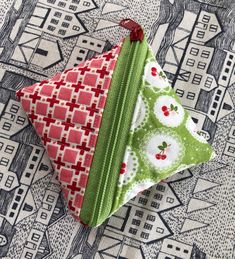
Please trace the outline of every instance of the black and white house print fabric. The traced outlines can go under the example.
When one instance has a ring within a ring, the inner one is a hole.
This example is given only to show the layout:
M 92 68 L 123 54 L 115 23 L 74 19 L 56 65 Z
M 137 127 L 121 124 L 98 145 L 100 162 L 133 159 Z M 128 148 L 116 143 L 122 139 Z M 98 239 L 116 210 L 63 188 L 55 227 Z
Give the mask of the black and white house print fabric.
M 235 201 L 234 197 L 235 185 L 235 122 L 234 118 L 235 84 L 235 0 L 124 0 L 1 0 L 0 5 L 0 258 L 10 259 L 27 258 L 73 259 L 142 258 L 173 259 L 235 259 Z M 95 229 L 85 228 L 73 219 L 67 210 L 58 181 L 40 141 L 21 108 L 15 96 L 15 90 L 52 76 L 57 72 L 77 65 L 82 61 L 109 49 L 128 33 L 117 25 L 122 18 L 132 18 L 144 27 L 149 42 L 177 94 L 197 125 L 198 129 L 212 145 L 217 155 L 211 162 L 181 172 L 140 194 L 124 206 L 101 226 Z

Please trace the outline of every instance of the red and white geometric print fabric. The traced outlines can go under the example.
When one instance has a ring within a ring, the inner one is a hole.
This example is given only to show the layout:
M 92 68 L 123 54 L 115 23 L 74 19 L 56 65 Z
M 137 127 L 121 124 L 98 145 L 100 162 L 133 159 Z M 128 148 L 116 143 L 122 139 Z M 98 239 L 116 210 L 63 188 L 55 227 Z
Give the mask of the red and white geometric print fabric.
M 74 68 L 67 70 L 60 74 L 55 75 L 52 79 L 44 81 L 22 89 L 16 93 L 19 98 L 25 111 L 27 112 L 29 119 L 34 126 L 44 145 L 55 169 L 58 173 L 58 177 L 61 184 L 64 195 L 68 203 L 69 208 L 78 220 L 82 205 L 90 169 L 94 153 L 104 108 L 113 73 L 119 53 L 121 48 L 121 44 L 104 54 L 86 61 Z

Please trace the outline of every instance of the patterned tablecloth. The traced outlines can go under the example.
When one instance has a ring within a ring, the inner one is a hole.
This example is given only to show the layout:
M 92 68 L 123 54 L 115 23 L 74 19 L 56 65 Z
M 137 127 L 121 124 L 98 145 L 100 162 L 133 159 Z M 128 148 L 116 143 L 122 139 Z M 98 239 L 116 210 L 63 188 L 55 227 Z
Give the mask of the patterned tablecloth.
M 59 259 L 66 258 L 103 259 L 110 258 L 205 259 L 235 259 L 235 254 L 235 175 L 235 123 L 234 119 L 235 81 L 235 0 L 144 0 L 6 0 L 0 0 L 0 258 L 42 258 Z M 15 96 L 16 90 L 53 75 L 57 72 L 73 66 L 84 60 L 109 49 L 128 33 L 118 26 L 118 22 L 124 18 L 133 18 L 145 28 L 148 40 L 176 92 L 203 134 L 213 146 L 218 156 L 210 162 L 184 171 L 145 191 L 120 209 L 117 213 L 98 228 L 94 229 L 85 228 L 75 221 L 67 211 L 57 178 L 35 132 L 25 116 Z

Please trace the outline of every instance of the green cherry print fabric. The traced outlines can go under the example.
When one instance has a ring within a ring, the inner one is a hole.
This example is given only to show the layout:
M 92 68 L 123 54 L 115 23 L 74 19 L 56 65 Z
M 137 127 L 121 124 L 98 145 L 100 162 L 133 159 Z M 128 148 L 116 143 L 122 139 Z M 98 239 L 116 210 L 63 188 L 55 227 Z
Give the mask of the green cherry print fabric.
M 134 112 L 127 145 L 119 176 L 116 199 L 113 210 L 114 212 L 125 203 L 142 191 L 148 188 L 173 174 L 182 170 L 207 161 L 211 159 L 214 155 L 213 150 L 203 137 L 198 134 L 196 126 L 188 113 L 182 106 L 178 98 L 171 87 L 163 71 L 157 62 L 150 48 L 149 47 L 145 65 L 140 90 Z

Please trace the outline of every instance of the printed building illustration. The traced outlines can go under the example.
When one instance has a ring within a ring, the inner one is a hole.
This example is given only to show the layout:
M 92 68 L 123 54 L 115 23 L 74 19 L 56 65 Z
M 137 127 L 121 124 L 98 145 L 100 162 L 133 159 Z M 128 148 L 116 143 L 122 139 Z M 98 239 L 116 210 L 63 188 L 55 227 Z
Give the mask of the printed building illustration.
M 205 259 L 206 257 L 205 253 L 204 253 L 198 248 L 194 245 L 193 246 L 171 239 L 165 238 L 163 241 L 161 248 L 158 255 L 157 259 L 176 259 L 180 258 L 185 259 L 192 259 L 196 258 Z
M 103 53 L 103 52 L 106 48 L 110 46 L 110 43 L 107 41 L 100 40 L 93 37 L 88 36 L 84 35 L 80 35 L 74 48 L 69 59 L 66 68 L 71 68 L 88 59 L 95 55 Z
M 74 13 L 70 13 L 63 8 L 57 9 L 46 6 L 47 5 L 37 4 L 33 13 L 29 21 L 28 26 L 32 27 L 40 31 L 44 32 L 63 38 L 67 38 L 77 36 L 88 31 L 84 26 L 81 21 Z M 67 3 L 59 1 L 63 4 L 65 5 Z
M 46 39 L 42 39 L 41 36 L 42 33 L 30 27 L 26 27 L 19 40 L 18 44 L 15 49 L 11 58 L 11 60 L 17 61 L 26 64 L 26 65 L 33 64 L 43 69 L 47 69 L 61 61 L 62 57 L 60 47 L 57 41 L 54 41 Z
M 229 132 L 228 138 L 226 142 L 225 148 L 223 154 L 233 158 L 235 158 L 235 124 L 233 124 Z
M 20 106 L 19 102 L 16 101 L 10 98 L 5 107 L 0 115 L 0 127 L 1 131 L 0 132 L 0 136 L 8 138 L 14 135 L 18 132 L 23 128 L 28 125 L 28 121 L 26 116 L 21 107 Z
M 186 108 L 189 110 L 192 117 L 198 128 L 205 136 L 209 140 L 213 139 L 214 132 L 208 132 L 208 125 L 211 125 L 225 116 L 232 112 L 234 106 L 230 96 L 226 90 L 234 81 L 234 53 L 230 51 L 222 51 L 225 58 L 222 65 L 220 77 L 216 78 L 209 72 L 216 49 L 212 47 L 207 46 L 207 43 L 217 36 L 222 30 L 221 26 L 217 17 L 214 13 L 210 13 L 202 10 L 197 15 L 186 10 L 183 19 L 175 32 L 173 43 L 167 52 L 164 66 L 164 70 L 168 73 L 171 79 L 173 74 L 177 74 L 173 82 L 173 86 L 177 94 Z M 189 25 L 185 22 L 189 15 L 195 22 Z
M 19 144 L 15 142 L 8 139 L 2 138 L 0 136 L 0 190 L 10 191 L 19 186 L 19 182 L 16 174 L 10 170 L 10 166 L 19 146 Z
M 94 1 L 90 0 L 68 0 L 64 1 L 60 0 L 39 0 L 40 3 L 56 8 L 61 9 L 59 10 L 64 10 L 68 12 L 75 13 L 80 13 L 89 11 L 93 9 L 97 8 L 97 7 Z
M 109 221 L 106 229 L 141 241 L 147 243 L 155 241 L 171 235 L 171 231 L 164 222 L 159 212 L 173 208 L 179 206 L 180 202 L 177 197 L 167 183 L 162 182 L 148 190 L 143 191 L 143 192 L 129 201 L 128 205 L 123 206 L 120 210 L 111 217 Z

